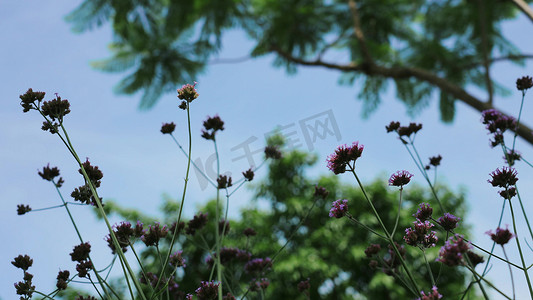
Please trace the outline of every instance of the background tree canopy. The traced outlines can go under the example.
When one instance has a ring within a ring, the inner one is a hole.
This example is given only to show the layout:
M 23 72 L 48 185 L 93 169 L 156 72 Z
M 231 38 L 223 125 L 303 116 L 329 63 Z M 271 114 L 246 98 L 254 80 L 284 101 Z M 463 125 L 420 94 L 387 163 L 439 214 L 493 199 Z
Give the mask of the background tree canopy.
M 218 1 L 198 0 L 86 0 L 66 18 L 77 32 L 83 32 L 110 21 L 114 32 L 114 40 L 110 47 L 112 57 L 94 63 L 95 68 L 110 72 L 128 72 L 116 88 L 117 92 L 130 94 L 143 90 L 140 108 L 147 109 L 152 107 L 163 93 L 173 91 L 178 84 L 192 82 L 222 47 L 222 35 L 229 30 L 243 30 L 255 43 L 249 57 L 275 54 L 274 66 L 284 67 L 291 74 L 300 65 L 313 66 L 337 70 L 341 73 L 341 83 L 362 85 L 359 96 L 364 102 L 364 114 L 372 112 L 381 102 L 380 95 L 390 83 L 394 83 L 397 95 L 413 113 L 426 106 L 432 94 L 438 92 L 441 120 L 451 123 L 455 114 L 455 101 L 461 101 L 479 111 L 493 108 L 493 97 L 509 93 L 505 87 L 491 78 L 491 67 L 495 62 L 508 61 L 520 64 L 533 55 L 523 54 L 501 33 L 501 22 L 517 17 L 520 9 L 533 20 L 533 13 L 524 0 L 458 0 L 436 1 L 410 0 L 356 0 L 338 1 L 302 0 L 222 0 Z M 533 131 L 521 123 L 517 134 L 533 144 Z M 474 86 L 487 91 L 482 100 L 465 89 Z M 339 53 L 346 59 L 332 62 L 331 57 L 339 57 Z
M 272 271 L 261 274 L 271 282 L 263 298 L 256 292 L 248 292 L 248 299 L 307 299 L 306 295 L 298 290 L 298 283 L 309 278 L 310 286 L 309 293 L 310 299 L 408 299 L 413 296 L 393 277 L 388 275 L 380 268 L 373 269 L 368 266 L 371 259 L 366 257 L 364 251 L 370 243 L 382 244 L 381 256 L 387 256 L 386 243 L 364 228 L 350 222 L 347 218 L 335 219 L 328 216 L 332 201 L 341 198 L 349 199 L 350 213 L 358 220 L 375 229 L 379 227 L 360 189 L 354 184 L 342 184 L 337 176 L 329 175 L 314 179 L 305 176 L 307 169 L 316 163 L 316 157 L 300 151 L 286 152 L 281 160 L 270 161 L 268 174 L 264 180 L 254 185 L 255 194 L 254 203 L 258 200 L 268 201 L 268 209 L 262 210 L 253 204 L 242 210 L 239 219 L 230 220 L 230 229 L 224 241 L 224 247 L 242 249 L 250 252 L 253 258 L 271 257 L 273 261 Z M 192 235 L 181 233 L 174 249 L 183 251 L 187 266 L 174 277 L 181 293 L 192 293 L 202 281 L 209 277 L 211 269 L 207 259 L 215 239 L 213 232 L 216 225 L 214 219 L 216 202 L 212 200 L 199 210 L 211 216 L 206 227 Z M 469 287 L 469 299 L 479 299 L 474 289 L 470 286 L 472 278 L 461 268 L 448 267 L 435 262 L 440 246 L 426 250 L 429 262 L 435 274 L 439 274 L 438 284 L 440 293 L 452 299 L 457 299 Z M 378 179 L 368 184 L 365 188 L 388 228 L 393 228 L 398 206 L 398 189 L 386 186 L 386 179 Z M 414 219 L 412 215 L 423 201 L 437 205 L 430 190 L 410 185 L 405 188 L 399 226 L 395 239 L 401 241 L 404 229 L 411 226 Z M 140 220 L 147 225 L 157 219 L 166 224 L 172 224 L 179 208 L 178 201 L 166 198 L 162 206 L 163 218 L 154 218 L 134 210 L 124 209 L 110 201 L 106 201 L 106 211 L 134 223 Z M 235 258 L 224 263 L 224 294 L 228 291 L 241 298 L 254 278 L 242 270 L 245 263 Z M 405 245 L 410 266 L 425 291 L 432 287 L 419 249 Z M 465 216 L 465 201 L 464 196 L 455 194 L 445 187 L 439 185 L 437 192 L 445 207 L 454 207 L 454 214 Z M 158 254 L 152 246 L 141 251 L 140 256 L 146 271 L 159 274 L 161 267 Z M 330 192 L 326 199 L 313 196 L 316 184 L 323 186 Z M 247 238 L 243 233 L 244 229 L 252 227 L 258 234 Z M 461 220 L 458 232 L 468 234 L 469 226 Z M 170 237 L 158 247 L 164 254 L 168 248 Z M 443 244 L 446 237 L 440 232 L 438 246 Z M 62 296 L 67 299 L 78 292 L 73 290 Z M 439 218 L 439 211 L 435 208 L 434 218 Z M 277 253 L 288 240 L 285 250 Z M 177 291 L 174 299 L 182 299 L 180 295 Z

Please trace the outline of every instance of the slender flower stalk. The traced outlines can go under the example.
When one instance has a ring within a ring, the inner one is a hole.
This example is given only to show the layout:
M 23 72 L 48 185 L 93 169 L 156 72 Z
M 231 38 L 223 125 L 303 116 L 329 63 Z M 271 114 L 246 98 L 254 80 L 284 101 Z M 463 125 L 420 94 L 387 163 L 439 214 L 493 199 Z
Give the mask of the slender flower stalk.
M 533 298 L 533 288 L 529 275 L 522 250 L 519 239 L 516 226 L 516 221 L 514 212 L 512 204 L 512 201 L 509 201 L 509 205 L 512 219 L 513 223 L 513 229 L 517 246 L 519 253 L 523 269 L 524 275 L 526 279 L 531 297 Z
M 356 173 L 354 168 L 349 164 L 349 170 L 354 176 L 358 184 L 362 191 L 364 196 L 367 201 L 386 236 L 394 252 L 400 261 L 409 279 L 411 288 L 416 291 L 421 291 L 418 287 L 417 283 L 403 258 L 390 234 L 386 228 L 379 214 L 375 208 L 372 202 L 368 196 L 359 178 Z
M 181 220 L 185 199 L 189 179 L 190 167 L 191 163 L 192 141 L 192 135 L 190 123 L 190 109 L 188 101 L 184 101 L 186 106 L 187 115 L 188 133 L 189 144 L 188 149 L 188 159 L 185 178 L 184 181 L 184 186 L 178 214 L 176 224 L 179 225 Z M 156 291 L 160 280 L 162 277 L 168 264 L 168 261 L 172 252 L 179 230 L 175 229 L 173 233 L 169 248 L 168 254 L 165 257 L 165 262 L 163 263 L 163 267 L 159 275 L 157 284 L 156 285 Z

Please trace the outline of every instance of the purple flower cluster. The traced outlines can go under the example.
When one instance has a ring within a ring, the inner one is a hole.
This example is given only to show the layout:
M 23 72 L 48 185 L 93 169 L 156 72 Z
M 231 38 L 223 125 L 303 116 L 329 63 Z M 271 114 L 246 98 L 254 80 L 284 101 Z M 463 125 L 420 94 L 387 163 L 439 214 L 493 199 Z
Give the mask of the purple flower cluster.
M 271 259 L 267 257 L 268 258 L 256 258 L 249 261 L 248 261 L 244 267 L 246 273 L 251 274 L 259 275 L 268 270 L 272 267 L 272 261 Z
M 217 298 L 218 294 L 218 288 L 220 284 L 219 282 L 213 281 L 208 282 L 206 281 L 202 281 L 200 287 L 195 290 L 198 300 L 214 300 Z
M 514 168 L 510 167 L 502 167 L 504 168 L 499 168 L 492 172 L 490 175 L 492 178 L 487 181 L 491 183 L 493 187 L 499 187 L 504 189 L 499 192 L 500 196 L 505 199 L 509 200 L 516 195 L 516 188 L 512 186 L 515 185 L 518 179 L 517 176 L 517 172 Z
M 491 231 L 487 231 L 486 233 L 491 236 L 491 239 L 496 243 L 502 246 L 508 243 L 510 239 L 514 237 L 514 233 L 513 235 L 507 228 L 505 229 L 498 227 L 495 233 Z
M 407 244 L 413 246 L 417 246 L 423 248 L 430 248 L 435 246 L 438 240 L 437 236 L 435 231 L 429 231 L 434 225 L 428 221 L 424 221 L 418 220 L 413 222 L 414 226 L 406 229 L 404 239 Z
M 461 219 L 449 213 L 445 213 L 444 215 L 437 220 L 442 227 L 447 231 L 449 231 L 455 229 L 457 226 L 457 224 L 460 220 Z
M 185 230 L 186 234 L 194 235 L 195 234 L 197 230 L 201 230 L 206 225 L 208 220 L 207 215 L 207 213 L 200 213 L 196 215 L 195 215 L 192 220 L 191 220 L 187 223 L 187 227 Z
M 337 175 L 345 172 L 347 167 L 354 168 L 349 164 L 353 162 L 355 165 L 355 161 L 361 156 L 365 146 L 359 144 L 358 142 L 353 142 L 352 146 L 342 145 L 337 148 L 334 153 L 328 156 L 327 161 L 327 167 Z
M 332 208 L 331 208 L 329 213 L 329 217 L 340 218 L 342 218 L 348 211 L 348 200 L 344 199 L 342 200 L 337 200 L 332 203 Z
M 93 269 L 93 265 L 89 258 L 89 254 L 91 250 L 91 245 L 87 242 L 78 245 L 73 248 L 73 252 L 70 254 L 72 261 L 78 261 L 76 268 L 79 277 L 86 277 L 89 271 Z
M 130 238 L 133 236 L 135 232 L 130 222 L 125 221 L 120 223 L 113 226 L 113 231 L 123 252 L 126 252 L 130 242 Z M 105 238 L 113 254 L 117 253 L 116 252 L 116 248 L 110 235 L 107 235 Z
M 220 258 L 221 264 L 225 265 L 235 260 L 242 262 L 246 262 L 250 261 L 252 254 L 246 250 L 242 250 L 238 248 L 234 248 L 222 247 L 220 250 Z M 215 253 L 213 257 L 208 257 L 206 261 L 208 265 L 212 266 L 214 262 L 214 258 L 217 258 L 216 254 Z
M 515 129 L 517 124 L 515 119 L 513 117 L 507 116 L 495 109 L 490 109 L 482 112 L 482 123 L 486 125 L 486 129 L 493 135 L 494 140 L 491 140 L 491 146 L 494 147 L 500 144 L 503 144 L 504 140 L 503 134 L 506 130 L 511 129 Z
M 169 264 L 174 267 L 186 267 L 186 259 L 184 259 L 182 255 L 183 251 L 182 252 L 181 250 L 176 252 L 169 257 Z
M 438 290 L 436 286 L 433 286 L 431 292 L 432 293 L 425 294 L 424 290 L 420 292 L 421 296 L 415 300 L 437 300 L 442 298 L 443 297 L 442 295 L 438 293 Z
M 456 266 L 464 264 L 464 259 L 463 261 L 464 255 L 468 252 L 471 247 L 470 243 L 464 241 L 463 237 L 457 234 L 454 236 L 449 238 L 439 252 L 439 257 L 437 260 L 449 266 Z
M 403 171 L 398 171 L 392 175 L 391 176 L 388 181 L 389 185 L 392 186 L 397 186 L 401 189 L 402 187 L 410 182 L 410 180 L 414 175 L 405 170 L 401 170 Z
M 149 225 L 149 228 L 143 232 L 143 234 L 140 239 L 144 242 L 146 246 L 158 246 L 159 242 L 160 239 L 166 237 L 166 234 L 167 236 L 169 230 L 167 226 L 165 224 L 161 227 L 159 222 L 155 222 L 154 225 Z
M 414 217 L 421 221 L 424 221 L 430 219 L 432 215 L 433 210 L 429 203 L 421 203 L 420 205 L 419 203 L 419 208 L 415 214 L 413 214 Z
M 186 109 L 187 108 L 187 104 L 198 98 L 199 95 L 196 90 L 195 87 L 197 83 L 195 82 L 193 85 L 189 84 L 184 85 L 179 89 L 177 90 L 178 94 L 178 99 L 183 100 L 181 103 L 179 107 L 182 109 Z

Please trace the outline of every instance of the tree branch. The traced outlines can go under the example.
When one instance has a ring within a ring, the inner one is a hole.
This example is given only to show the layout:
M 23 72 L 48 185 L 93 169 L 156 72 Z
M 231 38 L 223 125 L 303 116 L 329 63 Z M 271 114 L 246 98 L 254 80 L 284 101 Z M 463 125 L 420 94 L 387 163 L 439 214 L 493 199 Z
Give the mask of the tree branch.
M 371 64 L 373 63 L 373 61 L 369 51 L 367 47 L 365 39 L 364 34 L 361 27 L 360 18 L 358 13 L 357 6 L 354 0 L 349 0 L 349 7 L 351 12 L 354 25 L 354 32 L 356 37 L 360 44 L 360 47 L 363 53 L 364 59 L 366 63 Z
M 493 58 L 489 59 L 489 63 L 491 64 L 502 61 L 513 60 L 531 59 L 533 58 L 533 54 L 523 54 L 521 55 L 510 55 Z M 484 63 L 479 61 L 477 62 L 470 63 L 466 65 L 460 66 L 460 68 L 474 68 Z
M 271 50 L 275 52 L 282 57 L 289 61 L 300 65 L 309 66 L 317 66 L 337 70 L 344 72 L 358 72 L 363 73 L 369 76 L 374 75 L 396 79 L 401 79 L 416 78 L 431 84 L 442 91 L 451 95 L 456 99 L 481 112 L 485 110 L 495 108 L 490 104 L 480 100 L 470 94 L 464 89 L 433 73 L 419 68 L 398 66 L 394 67 L 384 67 L 376 65 L 372 65 L 351 63 L 343 65 L 325 62 L 319 59 L 313 61 L 309 61 L 295 57 L 275 46 L 271 46 Z M 532 129 L 525 125 L 521 123 L 515 133 L 533 146 L 533 136 Z
M 524 0 L 510 0 L 531 20 L 532 22 L 533 20 L 533 11 L 529 6 Z

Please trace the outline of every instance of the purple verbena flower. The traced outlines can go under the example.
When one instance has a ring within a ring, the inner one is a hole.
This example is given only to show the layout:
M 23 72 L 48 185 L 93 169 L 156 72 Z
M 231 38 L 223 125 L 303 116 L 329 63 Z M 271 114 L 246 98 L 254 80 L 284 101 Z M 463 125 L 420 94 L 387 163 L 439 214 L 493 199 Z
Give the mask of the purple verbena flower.
M 401 188 L 405 185 L 409 183 L 411 178 L 413 177 L 413 174 L 411 174 L 407 171 L 405 170 L 401 170 L 403 171 L 398 171 L 392 175 L 391 176 L 388 181 L 390 186 L 397 186 Z
M 517 180 L 518 180 L 517 176 L 517 172 L 514 168 L 508 167 L 503 167 L 502 169 L 498 168 L 489 175 L 493 178 L 487 181 L 492 184 L 495 187 L 499 187 L 506 188 L 515 184 L 516 184 Z
M 413 216 L 421 221 L 424 221 L 430 219 L 432 215 L 433 210 L 429 204 L 430 203 L 420 203 L 419 206 L 419 208 L 415 214 L 413 214 Z
M 463 257 L 471 247 L 470 243 L 464 241 L 463 237 L 457 234 L 454 236 L 449 238 L 439 252 L 439 257 L 437 260 L 449 266 L 456 266 L 464 264 Z
M 358 142 L 353 142 L 352 146 L 342 145 L 337 148 L 334 153 L 328 156 L 327 161 L 327 167 L 337 175 L 338 174 L 344 173 L 351 162 L 355 162 L 361 156 L 365 146 L 359 144 Z
M 425 294 L 424 290 L 420 292 L 421 296 L 415 300 L 437 300 L 442 298 L 443 297 L 442 295 L 438 293 L 438 290 L 436 286 L 433 286 L 431 292 L 432 293 Z
M 502 246 L 509 242 L 510 239 L 514 237 L 514 233 L 513 235 L 507 228 L 505 229 L 498 227 L 495 233 L 491 231 L 487 231 L 486 233 L 491 236 L 491 239 L 496 243 Z
M 200 287 L 195 290 L 198 300 L 214 300 L 217 298 L 218 294 L 218 287 L 220 283 L 213 281 L 208 282 L 206 281 L 202 281 Z
M 437 220 L 442 227 L 447 231 L 449 231 L 455 229 L 457 226 L 457 224 L 460 220 L 461 219 L 449 213 L 445 213 L 444 215 Z
M 332 203 L 332 208 L 331 208 L 329 213 L 329 217 L 342 218 L 348 211 L 348 200 L 344 199 L 342 200 L 337 200 Z

